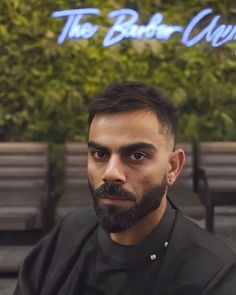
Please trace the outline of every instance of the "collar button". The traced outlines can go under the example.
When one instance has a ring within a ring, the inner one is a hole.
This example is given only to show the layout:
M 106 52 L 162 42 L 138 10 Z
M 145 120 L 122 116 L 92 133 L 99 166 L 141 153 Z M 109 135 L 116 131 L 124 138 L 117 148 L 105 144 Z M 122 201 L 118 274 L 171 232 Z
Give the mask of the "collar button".
M 157 255 L 155 254 L 151 254 L 150 257 L 151 260 L 153 261 L 157 259 Z

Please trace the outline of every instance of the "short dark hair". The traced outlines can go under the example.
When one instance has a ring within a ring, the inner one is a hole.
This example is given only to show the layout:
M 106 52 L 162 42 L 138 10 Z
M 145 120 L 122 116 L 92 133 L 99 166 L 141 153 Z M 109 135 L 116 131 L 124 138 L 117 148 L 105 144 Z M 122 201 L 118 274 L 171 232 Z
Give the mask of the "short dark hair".
M 111 85 L 102 92 L 96 96 L 90 106 L 90 111 L 88 121 L 89 127 L 93 119 L 96 114 L 112 114 L 130 111 L 141 110 L 149 110 L 153 111 L 156 115 L 159 121 L 163 126 L 167 128 L 171 135 L 175 138 L 177 130 L 177 117 L 175 109 L 171 102 L 162 94 L 158 90 L 151 86 L 145 84 L 141 82 L 129 81 L 124 82 L 116 83 Z

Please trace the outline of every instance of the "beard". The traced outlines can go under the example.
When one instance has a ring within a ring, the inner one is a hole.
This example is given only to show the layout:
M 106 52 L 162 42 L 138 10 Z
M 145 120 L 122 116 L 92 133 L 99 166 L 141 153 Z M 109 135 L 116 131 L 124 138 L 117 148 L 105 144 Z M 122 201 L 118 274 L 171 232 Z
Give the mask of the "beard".
M 95 212 L 100 223 L 104 230 L 110 233 L 116 233 L 124 231 L 131 227 L 135 224 L 160 206 L 163 197 L 167 187 L 167 177 L 163 176 L 162 180 L 160 185 L 157 185 L 148 190 L 142 197 L 141 201 L 138 201 L 137 197 L 132 193 L 122 188 L 122 186 L 118 184 L 110 183 L 105 183 L 101 185 L 98 189 L 94 190 L 89 182 L 89 186 L 91 191 Z M 99 203 L 99 199 L 106 198 L 124 200 L 133 202 L 134 204 L 132 208 L 124 210 L 120 209 L 119 207 L 114 205 L 102 206 Z

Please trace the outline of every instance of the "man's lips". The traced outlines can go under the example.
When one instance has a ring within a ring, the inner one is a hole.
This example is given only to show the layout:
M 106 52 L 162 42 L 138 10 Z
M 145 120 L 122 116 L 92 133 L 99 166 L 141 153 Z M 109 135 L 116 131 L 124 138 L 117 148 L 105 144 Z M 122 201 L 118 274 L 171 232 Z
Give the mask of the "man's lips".
M 101 198 L 100 197 L 99 202 L 103 205 L 122 205 L 127 202 L 133 202 L 133 201 L 128 199 L 112 198 L 103 198 L 105 197 Z

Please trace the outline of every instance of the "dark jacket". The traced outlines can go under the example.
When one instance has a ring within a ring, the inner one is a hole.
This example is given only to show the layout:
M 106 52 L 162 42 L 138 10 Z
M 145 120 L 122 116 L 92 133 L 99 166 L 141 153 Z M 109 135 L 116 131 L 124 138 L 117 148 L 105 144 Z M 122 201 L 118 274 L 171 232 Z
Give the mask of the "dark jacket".
M 157 278 L 158 282 L 152 294 L 162 295 L 236 295 L 236 259 L 235 254 L 226 247 L 219 239 L 205 231 L 184 217 L 181 213 L 177 211 L 176 221 L 162 267 L 161 271 Z M 68 216 L 62 223 L 55 227 L 53 231 L 40 242 L 26 259 L 20 271 L 17 287 L 14 295 L 66 295 L 83 294 L 82 290 L 77 290 L 76 286 L 79 275 L 83 270 L 80 264 L 81 249 L 85 246 L 87 240 L 98 228 L 97 220 L 92 208 L 87 208 L 75 212 Z

